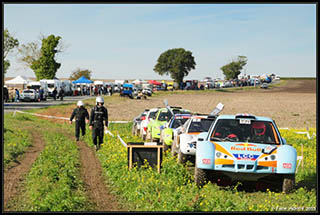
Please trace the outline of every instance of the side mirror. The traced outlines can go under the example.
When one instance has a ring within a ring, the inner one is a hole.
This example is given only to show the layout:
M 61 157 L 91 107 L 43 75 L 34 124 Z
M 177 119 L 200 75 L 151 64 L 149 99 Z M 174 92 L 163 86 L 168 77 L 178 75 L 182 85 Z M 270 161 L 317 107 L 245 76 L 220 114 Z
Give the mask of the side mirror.
M 286 139 L 282 137 L 282 141 L 285 146 L 287 143 Z

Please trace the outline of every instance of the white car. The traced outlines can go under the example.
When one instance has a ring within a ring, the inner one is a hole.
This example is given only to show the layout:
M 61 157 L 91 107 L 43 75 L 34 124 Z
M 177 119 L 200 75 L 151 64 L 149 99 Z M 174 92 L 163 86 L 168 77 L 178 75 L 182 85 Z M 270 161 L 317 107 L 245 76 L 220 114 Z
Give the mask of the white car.
M 146 116 L 144 120 L 141 121 L 140 126 L 141 127 L 140 130 L 140 135 L 144 141 L 145 140 L 146 140 L 147 131 L 147 127 L 150 121 L 154 119 L 156 116 L 156 114 L 158 110 L 158 108 L 153 108 L 148 111 Z
M 23 101 L 38 101 L 39 97 L 39 93 L 36 90 L 32 89 L 27 89 L 23 90 L 23 91 L 20 96 L 20 100 Z
M 208 132 L 209 129 L 211 125 L 215 120 L 216 116 L 207 115 L 201 114 L 203 115 L 195 115 L 186 121 L 184 125 L 176 129 L 176 132 L 174 132 L 174 139 L 172 147 L 172 154 L 174 155 L 178 154 L 178 162 L 180 163 L 184 163 L 188 160 L 192 160 L 190 159 L 195 156 L 196 150 L 197 135 L 201 133 L 202 132 Z

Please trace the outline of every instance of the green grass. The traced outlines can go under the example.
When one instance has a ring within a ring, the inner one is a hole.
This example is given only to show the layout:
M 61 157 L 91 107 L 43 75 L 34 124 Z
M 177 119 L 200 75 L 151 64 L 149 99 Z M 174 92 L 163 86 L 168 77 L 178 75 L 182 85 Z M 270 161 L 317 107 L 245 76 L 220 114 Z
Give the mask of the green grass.
M 32 144 L 32 138 L 31 133 L 26 130 L 25 130 L 20 126 L 21 124 L 33 122 L 33 119 L 28 116 L 22 115 L 15 117 L 14 118 L 12 114 L 6 114 L 4 118 L 4 167 L 6 168 L 12 164 L 12 162 L 17 161 L 18 157 L 24 154 L 27 148 L 31 146 Z

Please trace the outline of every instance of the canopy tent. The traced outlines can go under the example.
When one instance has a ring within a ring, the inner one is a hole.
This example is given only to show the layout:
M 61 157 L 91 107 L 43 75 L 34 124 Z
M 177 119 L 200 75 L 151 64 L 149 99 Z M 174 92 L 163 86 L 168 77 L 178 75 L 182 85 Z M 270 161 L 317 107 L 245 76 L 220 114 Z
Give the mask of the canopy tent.
M 149 83 L 155 85 L 161 85 L 161 83 L 154 80 L 149 80 Z
M 7 81 L 5 81 L 5 84 L 26 84 L 30 82 L 30 81 L 32 81 L 27 78 L 23 76 L 19 76 L 21 75 L 17 76 L 17 77 Z
M 142 83 L 144 81 L 141 79 L 137 79 L 132 82 L 132 83 L 136 85 L 138 85 Z
M 93 83 L 93 81 L 89 80 L 84 76 L 80 77 L 79 79 L 72 82 L 74 84 L 82 84 L 83 83 L 84 84 Z
M 94 85 L 104 85 L 106 84 L 102 81 L 96 80 L 95 82 L 94 80 Z
M 5 80 L 5 84 L 9 87 L 11 87 L 25 89 L 26 86 L 31 80 L 24 76 L 20 76 L 20 75 L 10 80 L 6 81 Z

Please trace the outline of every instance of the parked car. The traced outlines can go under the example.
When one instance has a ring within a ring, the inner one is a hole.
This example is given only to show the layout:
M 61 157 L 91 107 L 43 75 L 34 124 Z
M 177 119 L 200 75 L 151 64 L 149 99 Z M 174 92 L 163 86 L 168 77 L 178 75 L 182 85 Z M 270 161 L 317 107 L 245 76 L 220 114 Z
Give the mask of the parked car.
M 176 129 L 184 124 L 192 115 L 190 114 L 175 114 L 166 124 L 160 127 L 160 141 L 164 146 L 166 151 L 169 147 L 170 147 L 170 149 L 174 138 Z
M 148 96 L 152 96 L 152 89 L 150 88 L 143 88 L 142 91 L 142 93 Z
M 192 160 L 192 158 L 194 158 L 196 150 L 196 145 L 197 135 L 201 133 L 202 132 L 208 132 L 209 129 L 211 125 L 215 120 L 217 116 L 206 115 L 200 114 L 202 115 L 195 115 L 186 121 L 184 125 L 176 129 L 176 132 L 174 137 L 174 141 L 172 145 L 172 155 L 174 155 L 178 154 L 178 162 L 180 163 L 184 163 L 188 160 Z
M 141 121 L 140 137 L 144 140 L 146 140 L 147 131 L 147 127 L 150 121 L 154 120 L 156 116 L 156 114 L 158 110 L 158 108 L 154 108 L 150 109 L 147 113 L 146 118 Z
M 240 181 L 249 185 L 259 185 L 259 183 L 267 183 L 272 188 L 278 189 L 288 193 L 294 188 L 297 157 L 297 153 L 295 148 L 287 144 L 285 139 L 281 137 L 280 133 L 275 123 L 271 118 L 265 117 L 261 117 L 248 114 L 239 114 L 235 115 L 224 115 L 218 116 L 215 122 L 208 132 L 205 132 L 198 135 L 197 143 L 195 171 L 195 183 L 201 187 L 208 179 L 215 182 L 223 181 L 234 182 Z
M 39 97 L 39 93 L 34 89 L 26 89 L 24 90 L 23 90 L 20 96 L 20 100 L 23 101 L 36 101 L 34 102 L 38 101 Z
M 132 132 L 133 135 L 137 135 L 140 134 L 141 124 L 142 120 L 144 120 L 145 119 L 147 114 L 149 110 L 150 109 L 145 109 L 143 112 L 136 117 L 135 117 L 133 121 Z
M 268 84 L 266 83 L 264 83 L 260 85 L 260 88 L 264 89 L 268 89 Z

